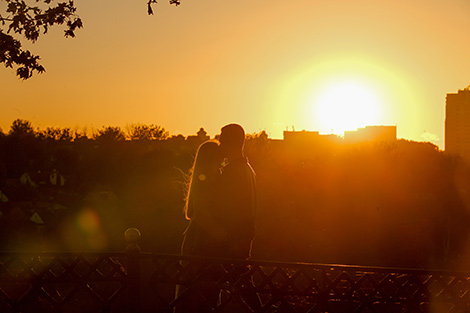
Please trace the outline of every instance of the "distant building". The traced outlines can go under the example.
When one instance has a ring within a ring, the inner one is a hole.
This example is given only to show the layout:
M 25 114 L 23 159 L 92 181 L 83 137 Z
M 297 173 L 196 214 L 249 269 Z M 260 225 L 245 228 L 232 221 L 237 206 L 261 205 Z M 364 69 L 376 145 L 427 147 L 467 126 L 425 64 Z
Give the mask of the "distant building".
M 359 128 L 355 131 L 344 131 L 344 139 L 345 143 L 354 143 L 376 141 L 395 141 L 397 138 L 397 126 L 367 126 L 363 128 Z
M 320 136 L 318 131 L 307 131 L 303 130 L 301 131 L 284 131 L 283 133 L 283 137 L 284 141 L 295 142 L 305 142 L 319 140 Z
M 341 142 L 341 138 L 334 134 L 322 135 L 317 131 L 308 131 L 304 130 L 300 131 L 292 131 L 283 131 L 283 140 L 285 143 L 304 146 L 306 144 L 314 144 L 318 145 L 331 144 L 337 144 Z
M 466 159 L 470 159 L 470 86 L 463 90 L 459 90 L 458 93 L 451 93 L 447 94 L 446 99 L 445 135 L 445 151 L 452 154 L 460 155 Z
M 197 133 L 197 137 L 203 142 L 208 140 L 211 138 L 206 134 L 208 133 L 204 130 L 205 129 L 201 127 Z
M 195 134 L 197 135 L 190 135 L 186 137 L 186 141 L 189 143 L 198 145 L 203 142 L 209 140 L 210 138 L 207 134 L 207 132 L 201 127 L 197 133 Z

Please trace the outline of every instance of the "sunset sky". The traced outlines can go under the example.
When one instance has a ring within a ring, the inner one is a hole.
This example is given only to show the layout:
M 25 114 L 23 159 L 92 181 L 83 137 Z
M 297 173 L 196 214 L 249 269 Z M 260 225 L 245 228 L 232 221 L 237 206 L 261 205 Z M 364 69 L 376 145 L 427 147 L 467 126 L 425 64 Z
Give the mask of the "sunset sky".
M 65 39 L 60 25 L 36 42 L 25 46 L 40 57 L 47 72 L 22 82 L 11 69 L 0 68 L 1 103 L 0 126 L 7 133 L 13 120 L 19 118 L 30 120 L 34 127 L 44 128 L 48 126 L 95 129 L 105 126 L 125 126 L 133 123 L 158 124 L 173 134 L 193 135 L 203 126 L 212 138 L 225 123 L 236 122 L 242 124 L 248 133 L 266 130 L 271 138 L 282 138 L 282 130 L 305 130 L 342 134 L 344 130 L 370 125 L 397 125 L 398 137 L 418 141 L 431 141 L 444 149 L 445 96 L 470 85 L 470 0 L 464 0 L 355 0 L 255 0 L 183 0 L 178 8 L 162 0 L 154 8 L 155 15 L 147 16 L 146 0 L 75 0 L 84 28 L 77 31 L 74 39 Z

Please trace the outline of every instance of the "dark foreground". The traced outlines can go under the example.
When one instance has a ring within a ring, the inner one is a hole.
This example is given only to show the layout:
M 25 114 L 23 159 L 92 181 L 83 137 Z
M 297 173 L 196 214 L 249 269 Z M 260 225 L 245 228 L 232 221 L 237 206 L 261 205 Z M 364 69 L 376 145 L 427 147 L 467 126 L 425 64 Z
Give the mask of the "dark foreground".
M 315 264 L 250 261 L 191 257 L 144 253 L 133 250 L 129 252 L 115 253 L 0 253 L 0 312 L 173 312 L 175 307 L 182 308 L 189 303 L 198 307 L 203 312 L 430 312 L 470 312 L 470 273 L 444 271 Z M 214 303 L 209 301 L 208 290 L 216 290 L 219 300 Z M 178 284 L 180 289 L 179 295 L 175 300 L 175 289 Z

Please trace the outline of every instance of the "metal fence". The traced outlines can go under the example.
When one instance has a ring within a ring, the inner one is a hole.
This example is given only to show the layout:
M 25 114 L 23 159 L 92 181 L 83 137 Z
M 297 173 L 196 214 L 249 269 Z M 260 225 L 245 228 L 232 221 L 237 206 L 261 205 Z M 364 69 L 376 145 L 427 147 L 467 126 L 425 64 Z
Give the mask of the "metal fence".
M 470 312 L 470 273 L 442 271 L 294 263 L 234 260 L 143 253 L 135 248 L 121 253 L 42 253 L 0 252 L 0 312 L 220 312 L 401 312 Z

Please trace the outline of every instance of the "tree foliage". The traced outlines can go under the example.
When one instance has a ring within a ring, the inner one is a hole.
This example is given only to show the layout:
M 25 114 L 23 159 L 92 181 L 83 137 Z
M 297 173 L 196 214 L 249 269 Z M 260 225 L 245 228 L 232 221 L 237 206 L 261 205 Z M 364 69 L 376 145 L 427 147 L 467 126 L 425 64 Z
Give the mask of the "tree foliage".
M 21 39 L 15 38 L 15 35 L 19 36 L 28 41 L 35 42 L 41 34 L 46 34 L 51 27 L 57 25 L 65 25 L 64 34 L 65 37 L 75 37 L 75 31 L 83 26 L 82 20 L 77 13 L 77 8 L 72 0 L 62 2 L 54 3 L 54 0 L 36 0 L 34 5 L 29 4 L 24 0 L 6 0 L 0 4 L 5 4 L 5 7 L 0 8 L 0 61 L 6 68 L 16 68 L 16 75 L 23 80 L 30 78 L 35 72 L 39 73 L 43 73 L 46 69 L 39 63 L 40 57 L 27 50 L 23 49 Z M 152 16 L 153 12 L 152 5 L 158 2 L 155 0 L 148 0 L 148 14 Z M 179 5 L 180 0 L 169 0 L 170 4 Z
M 163 127 L 153 124 L 149 125 L 141 124 L 133 124 L 128 127 L 128 132 L 130 140 L 160 140 L 168 138 L 169 134 Z
M 106 127 L 101 128 L 103 129 L 98 130 L 97 134 L 94 135 L 94 139 L 98 141 L 106 142 L 121 141 L 125 140 L 126 139 L 126 135 L 125 134 L 120 127 L 108 126 Z
M 45 130 L 37 132 L 37 137 L 53 141 L 65 141 L 69 142 L 73 140 L 73 134 L 70 128 L 48 127 Z
M 20 137 L 32 137 L 36 134 L 32 126 L 30 121 L 19 119 L 15 119 L 17 120 L 14 120 L 11 126 L 9 133 L 10 136 L 15 137 L 15 136 Z
M 12 35 L 12 33 L 24 37 L 27 41 L 35 42 L 39 37 L 41 33 L 44 34 L 48 32 L 49 28 L 55 25 L 65 25 L 65 37 L 75 37 L 75 29 L 83 27 L 82 21 L 76 13 L 76 8 L 73 1 L 61 2 L 53 5 L 53 0 L 36 0 L 36 5 L 30 5 L 22 0 L 5 0 L 6 6 L 5 14 L 0 14 L 0 63 L 4 63 L 5 66 L 11 68 L 15 67 L 17 76 L 23 79 L 28 79 L 36 72 L 41 73 L 45 71 L 44 67 L 39 63 L 39 56 L 34 55 L 28 50 L 23 50 L 21 42 Z
M 147 5 L 148 9 L 148 13 L 149 15 L 153 15 L 153 13 L 152 4 L 156 4 L 158 2 L 155 0 L 148 0 Z M 181 4 L 181 1 L 179 0 L 169 0 L 169 3 L 177 6 Z

